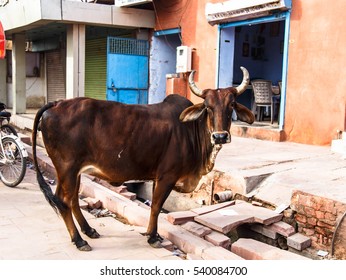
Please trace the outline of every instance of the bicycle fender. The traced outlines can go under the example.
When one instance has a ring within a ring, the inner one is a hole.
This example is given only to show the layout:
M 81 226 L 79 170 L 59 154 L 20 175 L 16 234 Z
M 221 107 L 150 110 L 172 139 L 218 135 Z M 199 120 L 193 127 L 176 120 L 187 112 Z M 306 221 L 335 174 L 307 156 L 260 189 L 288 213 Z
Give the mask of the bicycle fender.
M 23 157 L 28 157 L 28 154 L 26 148 L 25 148 L 23 143 L 20 139 L 20 138 L 14 135 L 7 135 L 2 137 L 3 140 L 7 138 L 12 138 L 18 145 L 21 151 L 22 151 Z

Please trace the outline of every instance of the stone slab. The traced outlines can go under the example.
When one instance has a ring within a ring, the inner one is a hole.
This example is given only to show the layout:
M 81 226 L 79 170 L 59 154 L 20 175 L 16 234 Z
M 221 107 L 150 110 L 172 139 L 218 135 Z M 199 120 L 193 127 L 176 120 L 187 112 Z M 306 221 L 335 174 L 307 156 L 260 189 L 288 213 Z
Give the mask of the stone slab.
M 287 244 L 288 246 L 300 251 L 301 251 L 311 246 L 311 240 L 310 238 L 303 235 L 304 234 L 297 233 L 292 235 L 287 238 Z
M 183 228 L 188 231 L 197 236 L 202 238 L 203 237 L 206 235 L 210 234 L 212 231 L 211 229 L 202 225 L 192 221 L 189 221 L 184 224 L 182 224 L 182 228 Z
M 183 211 L 173 212 L 169 213 L 166 218 L 171 224 L 176 225 L 182 224 L 187 222 L 188 221 L 193 221 L 195 216 L 197 216 L 197 214 L 191 211 L 187 210 L 188 211 Z
M 235 201 L 226 201 L 228 202 L 224 202 L 212 205 L 207 206 L 203 206 L 203 207 L 191 209 L 191 211 L 197 213 L 195 214 L 201 215 L 209 213 L 216 210 L 230 206 L 235 204 Z
M 212 231 L 212 232 L 204 237 L 206 241 L 207 241 L 213 244 L 213 245 L 222 247 L 227 249 L 230 247 L 231 243 L 231 242 L 230 238 L 223 234 L 215 231 Z
M 266 226 L 259 224 L 254 224 L 250 226 L 250 228 L 251 230 L 258 233 L 275 240 L 276 239 L 278 238 L 278 233 L 276 231 L 272 230 Z
M 200 223 L 222 233 L 226 234 L 240 225 L 246 223 L 255 223 L 253 222 L 261 223 L 267 225 L 281 220 L 283 214 L 278 214 L 268 209 L 254 206 L 248 203 L 240 203 L 236 202 L 236 204 L 228 207 L 223 208 L 213 212 L 208 213 L 204 215 L 197 216 L 194 218 L 196 222 Z
M 202 254 L 202 258 L 205 260 L 243 260 L 243 258 L 232 252 L 221 247 L 219 247 L 213 246 L 215 247 L 211 247 L 204 250 Z
M 280 249 L 276 247 L 251 239 L 241 238 L 231 245 L 231 251 L 237 255 L 247 260 L 310 260 L 310 259 L 288 251 Z
M 280 221 L 264 227 L 278 233 L 283 236 L 288 237 L 294 234 L 295 234 L 295 228 L 290 225 L 282 221 Z

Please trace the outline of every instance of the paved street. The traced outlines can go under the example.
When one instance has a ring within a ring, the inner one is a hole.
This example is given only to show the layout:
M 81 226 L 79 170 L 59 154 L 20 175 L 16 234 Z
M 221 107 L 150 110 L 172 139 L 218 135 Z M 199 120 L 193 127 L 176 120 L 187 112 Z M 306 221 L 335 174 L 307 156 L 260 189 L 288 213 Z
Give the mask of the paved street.
M 84 211 L 85 216 L 93 227 L 101 234 L 101 238 L 97 239 L 92 239 L 84 237 L 94 250 L 87 252 L 79 252 L 71 242 L 64 224 L 63 220 L 55 214 L 53 210 L 45 200 L 36 182 L 34 170 L 28 169 L 23 182 L 15 188 L 9 188 L 0 183 L 0 260 L 25 260 L 29 259 L 34 260 L 65 260 L 69 259 L 78 260 L 95 259 L 105 259 L 110 260 L 114 259 L 129 260 L 141 259 L 142 260 L 177 260 L 181 258 L 172 255 L 173 253 L 165 249 L 154 249 L 147 244 L 146 238 L 139 233 L 146 229 L 126 225 L 111 217 L 96 218 L 88 212 Z

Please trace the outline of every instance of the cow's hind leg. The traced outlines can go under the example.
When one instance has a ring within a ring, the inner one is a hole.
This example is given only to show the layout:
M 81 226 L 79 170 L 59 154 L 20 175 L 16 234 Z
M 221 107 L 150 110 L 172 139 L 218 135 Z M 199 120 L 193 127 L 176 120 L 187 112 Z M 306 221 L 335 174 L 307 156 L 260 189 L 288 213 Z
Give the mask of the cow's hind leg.
M 81 211 L 78 200 L 79 198 L 80 174 L 77 179 L 77 188 L 75 188 L 75 194 L 73 197 L 72 204 L 72 208 L 73 214 L 78 222 L 81 228 L 82 232 L 91 238 L 99 238 L 100 234 L 93 228 L 89 225 Z
M 148 228 L 147 227 L 148 242 L 152 247 L 156 248 L 160 248 L 162 239 L 157 233 L 158 223 L 158 217 L 164 203 L 171 192 L 175 184 L 175 180 L 163 179 L 165 180 L 158 180 L 155 185 L 155 188 L 153 194 L 152 203 Z
M 84 251 L 89 251 L 92 249 L 87 242 L 83 240 L 73 220 L 72 211 L 73 205 L 75 204 L 74 200 L 76 195 L 76 188 L 78 192 L 79 184 L 77 187 L 77 176 L 74 176 L 65 174 L 58 179 L 58 183 L 56 191 L 56 195 L 59 199 L 63 201 L 66 206 L 66 208 L 60 210 L 60 213 L 64 221 L 71 238 L 71 240 L 76 246 L 79 250 Z M 64 178 L 62 181 L 60 178 Z

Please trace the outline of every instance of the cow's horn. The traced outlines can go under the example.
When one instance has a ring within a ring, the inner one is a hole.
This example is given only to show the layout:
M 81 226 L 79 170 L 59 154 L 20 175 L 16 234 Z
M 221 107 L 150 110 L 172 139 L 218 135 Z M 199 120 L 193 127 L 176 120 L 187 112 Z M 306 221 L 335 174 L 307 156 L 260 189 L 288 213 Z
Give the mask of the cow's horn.
M 189 85 L 190 89 L 196 96 L 201 97 L 202 97 L 202 90 L 199 89 L 196 85 L 194 81 L 194 73 L 197 71 L 193 70 L 192 71 L 189 76 Z
M 239 95 L 245 91 L 247 86 L 248 86 L 250 81 L 249 74 L 249 73 L 246 68 L 241 66 L 240 69 L 242 70 L 243 74 L 243 79 L 241 84 L 237 87 L 236 86 L 237 95 Z

